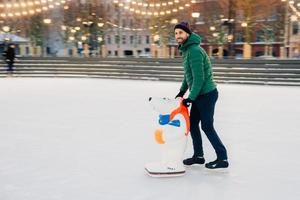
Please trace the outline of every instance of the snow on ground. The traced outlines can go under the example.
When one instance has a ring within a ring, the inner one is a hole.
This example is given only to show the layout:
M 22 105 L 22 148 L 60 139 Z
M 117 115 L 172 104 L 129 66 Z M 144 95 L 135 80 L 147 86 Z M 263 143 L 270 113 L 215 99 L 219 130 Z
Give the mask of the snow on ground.
M 225 172 L 211 172 L 200 166 L 188 167 L 185 177 L 156 179 L 148 177 L 144 172 L 144 164 L 159 159 L 159 148 L 155 143 L 152 136 L 155 126 L 156 115 L 148 104 L 147 100 L 149 96 L 175 97 L 181 83 L 163 82 L 87 79 L 26 78 L 0 78 L 0 200 L 97 200 L 133 200 L 218 199 L 226 200 L 283 199 L 298 199 L 300 195 L 300 162 L 299 158 L 300 146 L 299 116 L 300 112 L 300 87 L 255 86 L 218 84 L 220 94 L 215 117 L 215 126 L 227 148 L 229 153 L 230 168 Z M 205 136 L 203 136 L 206 161 L 210 161 L 216 159 L 213 150 Z M 189 140 L 186 156 L 192 155 L 191 140 Z

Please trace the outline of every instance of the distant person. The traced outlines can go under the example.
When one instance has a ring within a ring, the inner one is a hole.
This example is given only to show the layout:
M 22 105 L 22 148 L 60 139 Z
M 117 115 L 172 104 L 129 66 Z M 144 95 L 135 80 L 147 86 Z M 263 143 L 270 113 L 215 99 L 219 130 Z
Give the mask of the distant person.
M 5 62 L 7 63 L 7 69 L 8 73 L 13 73 L 14 68 L 15 56 L 15 45 L 13 44 L 9 44 L 8 48 L 7 49 L 4 53 Z
M 179 45 L 179 49 L 181 52 L 183 57 L 184 77 L 180 90 L 176 97 L 183 97 L 187 90 L 190 90 L 188 98 L 183 100 L 183 104 L 188 107 L 191 103 L 190 120 L 190 131 L 192 139 L 194 152 L 193 156 L 183 161 L 184 165 L 201 164 L 205 163 L 202 141 L 199 124 L 201 121 L 201 127 L 214 149 L 217 155 L 217 160 L 208 163 L 204 166 L 209 169 L 226 168 L 230 165 L 227 160 L 227 151 L 213 126 L 215 105 L 218 98 L 218 91 L 215 82 L 213 81 L 212 68 L 209 57 L 204 50 L 200 47 L 201 37 L 191 31 L 187 22 L 182 22 L 174 26 L 175 38 Z

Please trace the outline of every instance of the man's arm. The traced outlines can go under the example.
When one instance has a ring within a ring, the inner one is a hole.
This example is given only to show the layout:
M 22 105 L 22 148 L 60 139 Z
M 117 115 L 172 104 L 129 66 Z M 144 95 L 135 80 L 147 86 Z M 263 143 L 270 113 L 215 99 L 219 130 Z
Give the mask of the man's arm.
M 188 85 L 186 81 L 186 78 L 185 75 L 181 85 L 180 91 L 184 92 L 185 93 L 187 91 L 188 87 Z
M 194 101 L 196 99 L 200 92 L 203 86 L 204 80 L 204 75 L 203 56 L 204 56 L 199 48 L 194 48 L 192 49 L 191 49 L 189 57 L 191 72 L 192 72 L 193 82 L 190 93 L 188 98 Z

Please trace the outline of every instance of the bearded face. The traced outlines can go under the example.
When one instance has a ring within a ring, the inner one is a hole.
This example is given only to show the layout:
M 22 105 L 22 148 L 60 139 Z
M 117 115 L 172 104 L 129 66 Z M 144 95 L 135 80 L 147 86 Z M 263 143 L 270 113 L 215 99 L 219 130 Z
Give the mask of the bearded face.
M 182 44 L 188 39 L 189 35 L 189 34 L 182 30 L 183 29 L 176 28 L 174 32 L 175 34 L 175 38 L 178 44 L 180 45 Z

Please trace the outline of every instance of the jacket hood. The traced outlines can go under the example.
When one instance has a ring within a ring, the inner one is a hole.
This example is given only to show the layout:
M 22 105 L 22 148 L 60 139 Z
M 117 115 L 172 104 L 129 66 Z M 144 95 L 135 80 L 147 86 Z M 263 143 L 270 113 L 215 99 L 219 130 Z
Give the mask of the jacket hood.
M 186 43 L 184 43 L 178 47 L 180 51 L 184 51 L 190 46 L 194 44 L 199 45 L 200 45 L 202 39 L 201 36 L 198 35 L 194 33 L 192 33 L 185 42 Z

